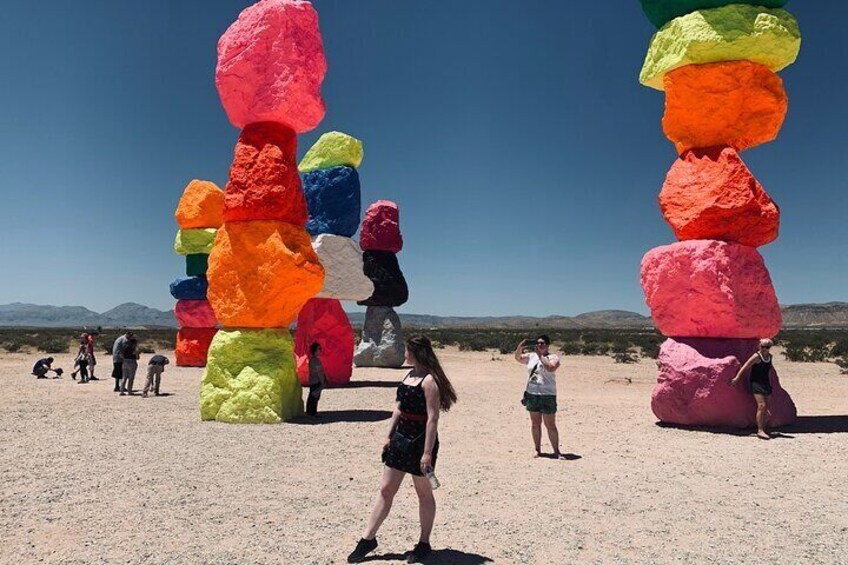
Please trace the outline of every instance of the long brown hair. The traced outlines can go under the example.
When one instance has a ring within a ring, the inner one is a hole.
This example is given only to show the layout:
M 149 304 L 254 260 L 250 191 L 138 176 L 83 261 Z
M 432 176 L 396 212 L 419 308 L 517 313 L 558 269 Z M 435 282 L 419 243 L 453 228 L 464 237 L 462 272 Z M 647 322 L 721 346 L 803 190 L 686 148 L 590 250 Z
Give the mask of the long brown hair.
M 439 392 L 440 400 L 440 406 L 443 411 L 449 411 L 451 407 L 457 400 L 457 396 L 454 388 L 442 368 L 438 359 L 435 354 L 430 340 L 426 336 L 418 335 L 410 338 L 405 342 L 408 349 L 419 364 L 428 371 L 435 381 Z

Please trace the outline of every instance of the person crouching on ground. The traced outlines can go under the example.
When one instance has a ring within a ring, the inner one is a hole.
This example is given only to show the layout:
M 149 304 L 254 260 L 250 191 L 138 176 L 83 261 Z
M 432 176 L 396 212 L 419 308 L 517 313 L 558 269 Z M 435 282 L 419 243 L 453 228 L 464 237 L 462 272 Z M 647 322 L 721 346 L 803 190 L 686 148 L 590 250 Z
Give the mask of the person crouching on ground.
M 134 337 L 134 332 L 128 331 L 117 338 L 113 344 L 112 352 L 113 362 L 113 368 L 112 377 L 115 381 L 114 392 L 120 392 L 123 378 L 123 370 L 122 372 L 123 358 L 122 353 L 124 347 L 129 339 Z
M 348 558 L 348 563 L 359 563 L 378 546 L 376 535 L 381 525 L 390 512 L 394 497 L 407 473 L 411 474 L 419 502 L 420 538 L 414 549 L 407 554 L 407 563 L 417 563 L 424 559 L 431 551 L 429 542 L 436 511 L 436 504 L 431 484 L 426 475 L 434 470 L 439 449 L 438 426 L 440 412 L 449 410 L 458 399 L 454 389 L 444 372 L 432 348 L 430 340 L 422 335 L 407 340 L 406 363 L 414 367 L 398 386 L 395 404 L 383 450 L 384 469 L 379 492 L 362 538 Z
M 39 379 L 47 379 L 47 373 L 53 370 L 56 376 L 53 378 L 57 378 L 62 374 L 60 369 L 53 369 L 52 365 L 54 361 L 54 357 L 49 357 L 38 360 L 33 367 L 32 371 L 32 375 L 36 376 Z
M 546 335 L 541 335 L 536 340 L 532 352 L 525 351 L 528 346 L 528 340 L 523 340 L 516 349 L 514 356 L 517 361 L 527 366 L 529 376 L 522 402 L 530 414 L 531 426 L 531 433 L 535 449 L 535 457 L 539 457 L 541 453 L 541 424 L 545 425 L 555 458 L 561 458 L 558 429 L 556 423 L 557 402 L 556 381 L 555 373 L 560 366 L 560 359 L 549 352 L 550 338 Z
M 142 396 L 146 398 L 151 388 L 153 388 L 155 396 L 160 396 L 160 392 L 161 376 L 165 369 L 165 365 L 169 364 L 169 359 L 162 355 L 156 354 L 148 361 L 147 377 Z
M 326 386 L 326 378 L 323 366 L 320 360 L 321 347 L 318 342 L 313 342 L 309 348 L 308 368 L 309 378 L 309 393 L 307 398 L 306 409 L 307 416 L 318 417 L 317 412 L 318 401 L 320 400 L 321 392 Z
M 139 353 L 138 341 L 134 337 L 130 337 L 126 342 L 122 350 L 122 378 L 120 395 L 133 395 L 133 384 L 138 365 Z
M 736 386 L 750 369 L 750 390 L 757 404 L 756 421 L 758 430 L 757 435 L 760 439 L 769 440 L 771 438 L 766 429 L 768 405 L 768 397 L 772 394 L 771 377 L 773 357 L 770 352 L 773 342 L 769 339 L 761 339 L 759 345 L 759 350 L 751 356 L 738 372 L 734 379 L 729 384 Z

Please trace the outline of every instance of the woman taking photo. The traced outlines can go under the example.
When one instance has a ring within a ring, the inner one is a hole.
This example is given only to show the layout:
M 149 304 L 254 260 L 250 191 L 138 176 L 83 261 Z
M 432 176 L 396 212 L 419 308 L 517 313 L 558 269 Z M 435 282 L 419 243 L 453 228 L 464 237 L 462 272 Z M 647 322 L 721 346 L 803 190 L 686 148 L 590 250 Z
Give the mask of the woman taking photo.
M 385 464 L 380 489 L 364 533 L 353 552 L 348 557 L 348 563 L 359 563 L 378 546 L 376 535 L 381 525 L 390 512 L 394 497 L 407 473 L 411 475 L 419 501 L 420 540 L 408 555 L 407 563 L 417 563 L 424 559 L 431 551 L 429 542 L 436 511 L 436 505 L 432 487 L 428 476 L 434 472 L 439 448 L 438 429 L 440 411 L 448 411 L 457 400 L 454 389 L 444 372 L 433 350 L 430 340 L 423 336 L 415 336 L 406 341 L 406 364 L 413 367 L 397 388 L 396 402 L 383 448 L 383 460 Z
M 556 460 L 561 458 L 558 429 L 556 422 L 557 402 L 556 379 L 555 373 L 561 364 L 559 358 L 549 352 L 550 338 L 546 335 L 540 335 L 535 341 L 534 345 L 528 344 L 528 340 L 524 340 L 517 346 L 514 357 L 519 363 L 527 366 L 529 376 L 522 403 L 530 414 L 531 426 L 531 433 L 535 450 L 534 458 L 541 457 L 542 422 L 545 426 Z M 533 351 L 527 352 L 529 346 Z
M 773 342 L 769 339 L 761 339 L 759 345 L 759 351 L 753 354 L 740 369 L 734 379 L 729 383 L 735 387 L 750 369 L 750 390 L 757 404 L 756 421 L 758 429 L 757 436 L 761 439 L 768 440 L 772 438 L 766 430 L 766 424 L 768 405 L 768 398 L 772 393 L 771 379 L 770 379 L 773 358 L 770 352 Z

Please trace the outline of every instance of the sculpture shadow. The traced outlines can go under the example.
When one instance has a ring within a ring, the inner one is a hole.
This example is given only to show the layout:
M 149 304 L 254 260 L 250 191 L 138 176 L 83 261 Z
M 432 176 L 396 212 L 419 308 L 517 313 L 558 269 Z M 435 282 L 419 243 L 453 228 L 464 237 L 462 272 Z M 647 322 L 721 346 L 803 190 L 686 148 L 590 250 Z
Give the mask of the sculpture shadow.
M 463 565 L 482 565 L 494 563 L 492 559 L 481 555 L 452 549 L 444 549 L 440 550 L 435 550 L 422 562 L 426 564 Z M 368 556 L 361 562 L 398 561 L 402 561 L 406 559 L 406 554 L 392 553 L 381 554 Z
M 364 381 L 353 381 L 344 386 L 336 387 L 335 388 L 347 389 L 370 388 L 396 388 L 400 381 L 386 381 L 366 380 Z
M 787 434 L 813 434 L 848 433 L 848 415 L 836 415 L 834 416 L 798 416 L 795 423 L 777 428 L 773 433 L 770 429 L 773 439 L 794 439 L 793 435 Z M 733 435 L 739 437 L 743 437 L 755 435 L 755 428 L 743 429 L 706 426 L 694 426 L 678 425 L 661 422 L 656 422 L 657 427 L 683 430 L 688 431 L 697 431 L 725 435 Z
M 793 434 L 818 434 L 841 433 L 848 433 L 848 415 L 834 415 L 830 416 L 799 416 L 794 424 L 780 428 Z
M 299 425 L 322 425 L 345 422 L 346 423 L 369 423 L 387 420 L 392 416 L 392 412 L 383 410 L 337 410 L 335 411 L 319 411 L 319 418 L 312 418 L 307 416 L 303 416 L 290 420 L 289 423 Z

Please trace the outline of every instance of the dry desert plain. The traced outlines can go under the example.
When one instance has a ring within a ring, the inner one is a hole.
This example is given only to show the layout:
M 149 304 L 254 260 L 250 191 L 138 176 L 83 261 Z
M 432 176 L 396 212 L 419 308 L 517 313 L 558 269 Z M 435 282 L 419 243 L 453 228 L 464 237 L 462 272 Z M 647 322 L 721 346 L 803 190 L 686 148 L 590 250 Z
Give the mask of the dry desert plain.
M 803 418 L 781 438 L 766 442 L 751 436 L 658 427 L 648 405 L 656 370 L 651 360 L 624 366 L 602 357 L 565 357 L 559 379 L 560 427 L 567 460 L 532 459 L 527 417 L 519 403 L 525 380 L 523 368 L 505 355 L 440 351 L 461 400 L 442 420 L 437 521 L 431 563 L 766 563 L 771 564 L 848 563 L 848 380 L 833 364 L 798 364 L 777 360 L 784 386 L 793 394 Z M 39 381 L 28 375 L 34 356 L 7 353 L 0 358 L 0 563 L 256 563 L 307 564 L 341 563 L 359 537 L 381 474 L 380 448 L 400 371 L 356 369 L 354 387 L 326 391 L 320 405 L 324 419 L 270 426 L 238 426 L 199 422 L 197 405 L 200 369 L 167 368 L 161 398 L 117 397 L 109 380 L 78 386 L 69 378 Z M 411 483 L 406 482 L 379 537 L 376 562 L 397 562 L 417 539 L 417 509 Z

